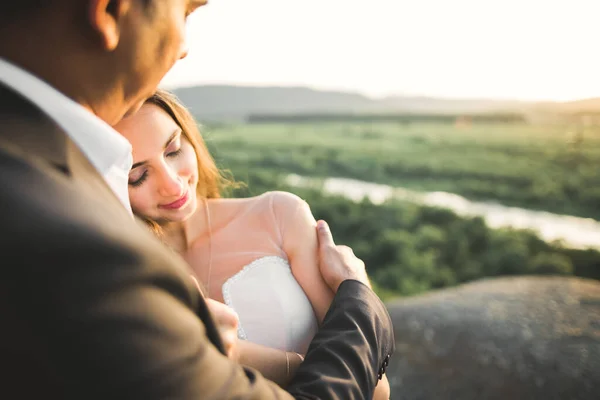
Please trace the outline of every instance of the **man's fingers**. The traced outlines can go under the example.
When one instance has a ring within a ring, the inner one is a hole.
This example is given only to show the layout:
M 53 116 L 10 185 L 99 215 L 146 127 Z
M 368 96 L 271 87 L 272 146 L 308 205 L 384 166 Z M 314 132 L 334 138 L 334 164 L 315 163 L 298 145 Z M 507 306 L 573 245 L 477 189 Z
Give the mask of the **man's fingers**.
M 348 246 L 344 245 L 338 245 L 337 247 L 340 251 L 349 255 L 354 256 L 354 254 L 353 249 Z
M 331 232 L 327 223 L 323 220 L 319 220 L 317 223 L 317 227 L 319 246 L 322 248 L 330 247 L 334 247 L 335 245 Z

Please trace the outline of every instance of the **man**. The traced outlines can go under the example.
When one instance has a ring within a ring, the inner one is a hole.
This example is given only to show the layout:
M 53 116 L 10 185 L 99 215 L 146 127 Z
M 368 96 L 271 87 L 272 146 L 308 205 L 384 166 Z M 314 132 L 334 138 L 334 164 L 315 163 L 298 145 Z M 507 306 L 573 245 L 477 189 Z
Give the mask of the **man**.
M 391 322 L 384 306 L 369 288 L 363 264 L 346 248 L 335 246 L 325 223 L 319 230 L 322 275 L 337 295 L 287 393 L 252 370 L 244 369 L 226 357 L 218 329 L 182 260 L 169 252 L 127 211 L 127 173 L 131 164 L 130 147 L 110 126 L 142 104 L 176 60 L 185 56 L 184 35 L 186 16 L 207 2 L 201 0 L 5 0 L 0 3 L 0 217 L 0 248 L 3 258 L 0 285 L 0 356 L 5 366 L 1 381 L 0 398 L 253 399 L 288 398 L 370 398 L 378 379 L 384 372 L 394 345 Z

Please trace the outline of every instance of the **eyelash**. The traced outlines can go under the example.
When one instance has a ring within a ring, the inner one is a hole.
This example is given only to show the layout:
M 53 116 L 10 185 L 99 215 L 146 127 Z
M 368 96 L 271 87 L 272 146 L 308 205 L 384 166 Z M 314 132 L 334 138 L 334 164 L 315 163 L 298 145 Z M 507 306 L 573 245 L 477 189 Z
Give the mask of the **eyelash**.
M 146 180 L 147 176 L 147 171 L 145 171 L 139 179 L 133 182 L 129 182 L 129 185 L 133 187 L 137 187 L 139 186 Z
M 146 171 L 145 171 L 140 178 L 133 182 L 129 182 L 129 185 L 133 187 L 138 187 L 143 184 L 147 177 L 148 172 Z M 172 158 L 176 157 L 181 154 L 182 151 L 181 146 L 179 149 L 169 153 L 165 156 Z
M 182 148 L 181 150 L 181 146 L 180 148 L 174 151 L 167 154 L 166 156 L 169 157 L 177 157 L 180 153 L 181 155 Z

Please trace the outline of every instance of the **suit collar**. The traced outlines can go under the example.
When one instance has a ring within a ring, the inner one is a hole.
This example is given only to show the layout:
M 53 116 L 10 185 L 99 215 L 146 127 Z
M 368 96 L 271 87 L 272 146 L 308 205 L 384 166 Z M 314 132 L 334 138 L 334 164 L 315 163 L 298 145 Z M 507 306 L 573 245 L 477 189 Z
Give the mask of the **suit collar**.
M 0 84 L 0 149 L 8 151 L 19 157 L 30 161 L 45 168 L 51 168 L 59 171 L 75 180 L 81 189 L 91 191 L 93 196 L 103 198 L 107 201 L 113 203 L 131 218 L 128 212 L 114 192 L 80 149 L 58 125 L 24 97 L 10 89 Z
M 105 122 L 43 80 L 14 64 L 0 57 L 0 83 L 27 99 L 39 110 L 52 118 L 79 147 L 103 177 L 115 166 L 128 170 L 131 166 L 131 146 L 128 141 Z
M 9 150 L 30 159 L 35 158 L 44 160 L 64 170 L 68 167 L 67 146 L 69 139 L 65 132 L 52 120 L 26 99 L 0 83 L 0 145 Z

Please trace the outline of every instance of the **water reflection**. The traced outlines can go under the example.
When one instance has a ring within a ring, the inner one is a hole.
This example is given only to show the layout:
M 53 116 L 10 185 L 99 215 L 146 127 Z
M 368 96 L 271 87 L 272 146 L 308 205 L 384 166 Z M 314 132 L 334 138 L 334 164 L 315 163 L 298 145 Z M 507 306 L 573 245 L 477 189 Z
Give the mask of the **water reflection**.
M 534 231 L 543 239 L 547 241 L 561 241 L 566 246 L 576 248 L 600 248 L 600 222 L 587 218 L 583 218 L 525 209 L 516 207 L 508 207 L 497 203 L 472 201 L 455 194 L 444 192 L 419 192 L 391 186 L 344 178 L 337 178 L 315 179 L 292 174 L 286 178 L 286 183 L 292 186 L 321 188 L 325 194 L 335 194 L 344 196 L 355 201 L 359 201 L 366 197 L 375 204 L 380 204 L 391 198 L 418 203 L 423 205 L 447 208 L 462 216 L 481 216 L 489 227 L 493 228 L 510 227 L 517 229 L 528 229 Z

